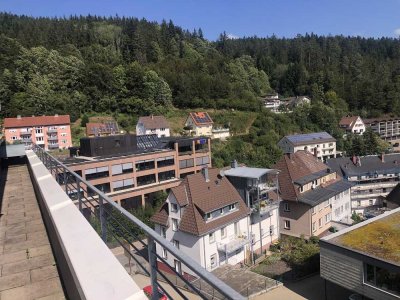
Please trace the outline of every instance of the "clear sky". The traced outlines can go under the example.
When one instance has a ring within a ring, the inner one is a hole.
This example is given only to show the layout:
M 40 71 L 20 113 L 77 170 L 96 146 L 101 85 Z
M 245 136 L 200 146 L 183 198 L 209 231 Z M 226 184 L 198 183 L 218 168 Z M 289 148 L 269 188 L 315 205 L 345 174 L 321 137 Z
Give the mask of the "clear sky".
M 114 15 L 144 18 L 151 21 L 172 20 L 176 24 L 186 29 L 201 28 L 206 38 L 214 40 L 224 31 L 233 36 L 270 36 L 274 34 L 280 37 L 292 37 L 298 34 L 313 33 L 323 35 L 334 34 L 353 35 L 358 35 L 366 37 L 398 37 L 400 33 L 400 0 L 113 0 L 0 0 L 0 10 L 17 14 L 23 14 L 31 16 L 61 16 L 94 14 L 107 16 Z

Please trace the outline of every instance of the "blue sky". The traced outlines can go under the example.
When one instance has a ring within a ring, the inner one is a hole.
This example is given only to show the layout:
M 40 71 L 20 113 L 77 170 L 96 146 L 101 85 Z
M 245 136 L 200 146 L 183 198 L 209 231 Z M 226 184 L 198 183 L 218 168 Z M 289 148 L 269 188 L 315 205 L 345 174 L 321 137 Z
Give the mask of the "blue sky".
M 72 14 L 83 15 L 92 14 L 110 16 L 108 15 L 132 16 L 153 21 L 167 20 L 172 19 L 175 24 L 190 30 L 201 27 L 205 36 L 209 39 L 214 40 L 224 31 L 233 36 L 270 36 L 274 34 L 280 37 L 292 37 L 298 34 L 303 34 L 312 32 L 323 35 L 333 34 L 356 35 L 367 37 L 395 37 L 400 35 L 400 0 L 229 0 L 113 0 L 0 0 L 0 11 L 36 16 L 68 16 Z

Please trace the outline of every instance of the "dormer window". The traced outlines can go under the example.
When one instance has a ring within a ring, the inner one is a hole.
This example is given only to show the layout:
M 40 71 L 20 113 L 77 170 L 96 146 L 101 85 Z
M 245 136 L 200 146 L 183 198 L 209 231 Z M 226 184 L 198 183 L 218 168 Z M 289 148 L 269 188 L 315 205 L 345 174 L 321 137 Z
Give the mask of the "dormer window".
M 171 212 L 177 212 L 178 210 L 178 205 L 175 203 L 171 203 Z
M 231 211 L 235 209 L 235 204 L 230 204 L 228 207 L 229 211 Z
M 210 219 L 211 217 L 211 213 L 206 213 L 206 220 Z
M 172 229 L 173 231 L 177 231 L 178 229 L 178 220 L 174 218 L 172 218 Z

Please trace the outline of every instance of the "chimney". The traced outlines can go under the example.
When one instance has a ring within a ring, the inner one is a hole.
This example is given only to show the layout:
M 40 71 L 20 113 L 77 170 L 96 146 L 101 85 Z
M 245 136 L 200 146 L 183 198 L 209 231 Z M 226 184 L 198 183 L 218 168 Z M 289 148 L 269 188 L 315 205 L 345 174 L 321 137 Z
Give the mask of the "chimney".
M 209 172 L 208 167 L 204 167 L 202 170 L 202 173 L 204 177 L 206 182 L 209 182 Z
M 384 163 L 385 162 L 384 157 L 384 153 L 381 153 L 381 162 Z
M 151 115 L 151 119 L 154 119 L 154 117 L 155 116 Z
M 237 168 L 238 166 L 237 160 L 233 160 L 231 163 L 231 168 Z
M 58 117 L 60 115 L 56 114 L 55 113 L 55 117 Z
M 21 115 L 17 115 L 17 119 L 21 119 Z
M 317 157 L 317 151 L 318 151 L 316 147 L 314 149 L 314 156 Z

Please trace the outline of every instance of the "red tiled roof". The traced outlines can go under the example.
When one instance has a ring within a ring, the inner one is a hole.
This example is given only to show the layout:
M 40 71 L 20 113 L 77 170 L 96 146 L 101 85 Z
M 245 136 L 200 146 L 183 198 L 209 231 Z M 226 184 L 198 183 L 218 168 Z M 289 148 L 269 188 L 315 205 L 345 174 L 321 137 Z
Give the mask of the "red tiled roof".
M 195 124 L 198 126 L 205 125 L 212 125 L 213 123 L 213 122 L 211 118 L 207 112 L 192 112 L 191 111 L 190 116 Z
M 179 230 L 195 235 L 200 236 L 243 218 L 249 214 L 249 210 L 236 190 L 226 177 L 220 177 L 218 169 L 209 169 L 209 181 L 206 181 L 202 173 L 199 173 L 187 176 L 180 186 L 186 186 L 187 199 L 188 203 L 184 208 L 179 226 Z M 213 211 L 238 202 L 236 211 L 224 215 L 214 220 L 204 221 L 204 213 Z M 165 220 L 165 213 L 161 210 L 152 217 L 152 221 L 159 224 Z M 170 191 L 175 195 L 184 192 L 184 190 L 174 188 Z
M 146 129 L 152 129 L 165 128 L 169 128 L 169 126 L 168 122 L 164 116 L 147 116 L 143 117 L 140 117 L 138 121 L 138 123 L 142 123 Z
M 188 197 L 186 189 L 186 184 L 182 184 L 178 186 L 171 189 L 171 191 L 174 195 L 177 201 L 180 206 L 184 206 L 188 204 Z M 187 179 L 183 180 L 186 181 Z
M 63 125 L 69 125 L 70 123 L 70 116 L 68 115 L 62 115 L 58 116 L 38 116 L 32 117 L 10 118 L 5 118 L 4 121 L 4 128 L 28 127 L 39 126 Z
M 356 122 L 359 117 L 360 116 L 354 116 L 350 117 L 344 117 L 340 120 L 339 125 L 342 127 L 346 127 L 353 128 Z
M 297 151 L 296 153 L 286 154 L 273 166 L 274 169 L 278 169 L 282 172 L 278 175 L 279 181 L 279 187 L 282 199 L 285 200 L 297 201 L 297 197 L 298 197 L 300 193 L 298 187 L 294 183 L 296 180 L 308 175 L 327 169 L 326 165 L 316 158 L 310 153 L 306 151 Z

